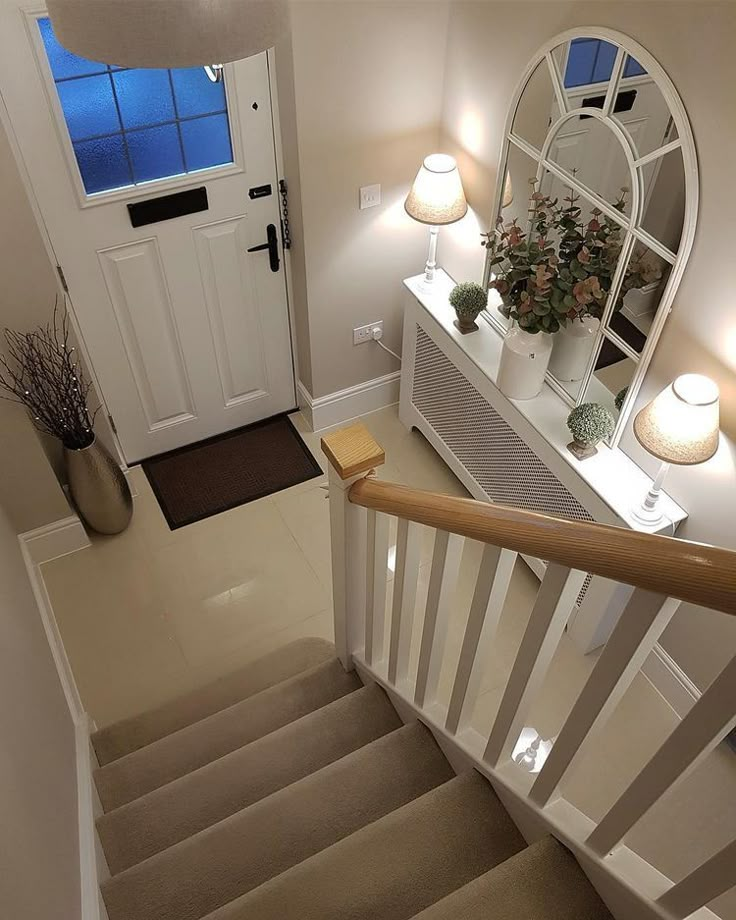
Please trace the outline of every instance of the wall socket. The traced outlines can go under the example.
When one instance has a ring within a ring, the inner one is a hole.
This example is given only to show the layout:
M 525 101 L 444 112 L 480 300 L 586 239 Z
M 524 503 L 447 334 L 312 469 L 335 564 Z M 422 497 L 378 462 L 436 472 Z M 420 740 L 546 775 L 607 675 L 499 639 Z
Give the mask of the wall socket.
M 383 332 L 383 319 L 364 326 L 353 329 L 353 345 L 359 345 L 373 340 L 372 330 L 378 326 Z

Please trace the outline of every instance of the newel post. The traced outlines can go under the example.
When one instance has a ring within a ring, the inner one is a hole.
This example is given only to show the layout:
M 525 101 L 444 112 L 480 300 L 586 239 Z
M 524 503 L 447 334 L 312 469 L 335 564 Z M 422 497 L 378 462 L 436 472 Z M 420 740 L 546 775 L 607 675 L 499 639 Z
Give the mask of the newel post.
M 350 503 L 348 493 L 354 483 L 385 462 L 385 453 L 362 423 L 358 423 L 331 433 L 322 438 L 321 447 L 329 462 L 328 476 L 329 490 L 335 647 L 338 656 L 346 669 L 352 669 L 352 653 L 356 651 L 364 633 L 366 586 L 366 534 L 364 510 Z

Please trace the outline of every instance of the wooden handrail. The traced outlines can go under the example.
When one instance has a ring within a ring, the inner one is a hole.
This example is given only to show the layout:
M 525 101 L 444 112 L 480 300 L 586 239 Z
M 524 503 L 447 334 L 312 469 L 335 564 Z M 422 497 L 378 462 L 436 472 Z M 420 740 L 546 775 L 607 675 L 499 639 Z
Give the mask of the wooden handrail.
M 351 503 L 486 543 L 492 544 L 702 606 L 736 615 L 736 552 L 724 549 L 597 523 L 573 521 L 514 508 L 418 490 L 395 484 L 364 478 L 353 484 L 348 494 Z

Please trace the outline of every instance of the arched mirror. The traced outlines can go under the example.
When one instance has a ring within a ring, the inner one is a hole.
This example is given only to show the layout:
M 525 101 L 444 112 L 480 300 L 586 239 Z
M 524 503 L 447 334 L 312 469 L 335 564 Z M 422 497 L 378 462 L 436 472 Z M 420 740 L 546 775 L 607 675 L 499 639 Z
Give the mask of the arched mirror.
M 651 55 L 624 35 L 597 28 L 570 32 L 549 43 L 529 66 L 509 110 L 496 198 L 496 214 L 489 234 L 484 283 L 490 288 L 486 318 L 504 334 L 512 320 L 508 318 L 516 278 L 502 258 L 510 232 L 541 239 L 552 257 L 550 272 L 551 296 L 537 308 L 550 314 L 542 318 L 554 341 L 547 380 L 570 405 L 593 401 L 607 406 L 618 420 L 610 444 L 617 444 L 679 282 L 694 237 L 698 194 L 697 162 L 692 134 L 685 110 L 672 83 Z

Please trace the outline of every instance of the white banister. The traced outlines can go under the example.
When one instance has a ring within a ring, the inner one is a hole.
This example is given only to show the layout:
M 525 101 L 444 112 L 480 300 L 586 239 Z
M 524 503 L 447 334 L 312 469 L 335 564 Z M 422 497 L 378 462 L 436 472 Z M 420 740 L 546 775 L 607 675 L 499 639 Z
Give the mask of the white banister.
M 530 799 L 542 806 L 546 804 L 555 791 L 583 742 L 592 731 L 604 724 L 627 690 L 677 609 L 680 602 L 641 590 L 635 590 L 631 596 L 593 671 L 576 701 L 556 740 L 550 753 L 530 792 Z
M 419 707 L 436 699 L 450 613 L 450 607 L 456 584 L 464 540 L 460 537 L 438 529 L 435 538 L 422 635 L 414 700 Z
M 392 604 L 388 678 L 392 684 L 402 681 L 408 676 L 410 652 L 417 591 L 417 586 L 421 553 L 422 530 L 420 526 L 403 519 L 398 519 L 397 530 L 396 557 Z
M 464 728 L 470 719 L 477 699 L 484 671 L 491 653 L 491 647 L 506 598 L 517 554 L 491 545 L 485 545 L 483 552 L 454 681 L 446 722 L 447 730 L 454 733 Z
M 697 910 L 731 889 L 736 885 L 736 839 L 735 839 L 663 894 L 656 902 L 676 920 L 683 920 Z
M 374 665 L 383 657 L 384 651 L 388 549 L 388 517 L 373 510 L 367 510 L 367 533 L 365 615 L 365 660 L 370 665 Z
M 604 856 L 614 849 L 628 832 L 671 787 L 692 772 L 708 755 L 736 726 L 736 658 L 734 658 L 713 682 L 607 813 L 589 837 L 587 843 L 596 854 Z
M 578 595 L 586 577 L 585 573 L 550 562 L 543 579 L 490 734 L 484 755 L 485 762 L 493 767 L 508 758 L 523 728 L 531 701 L 542 684 Z

